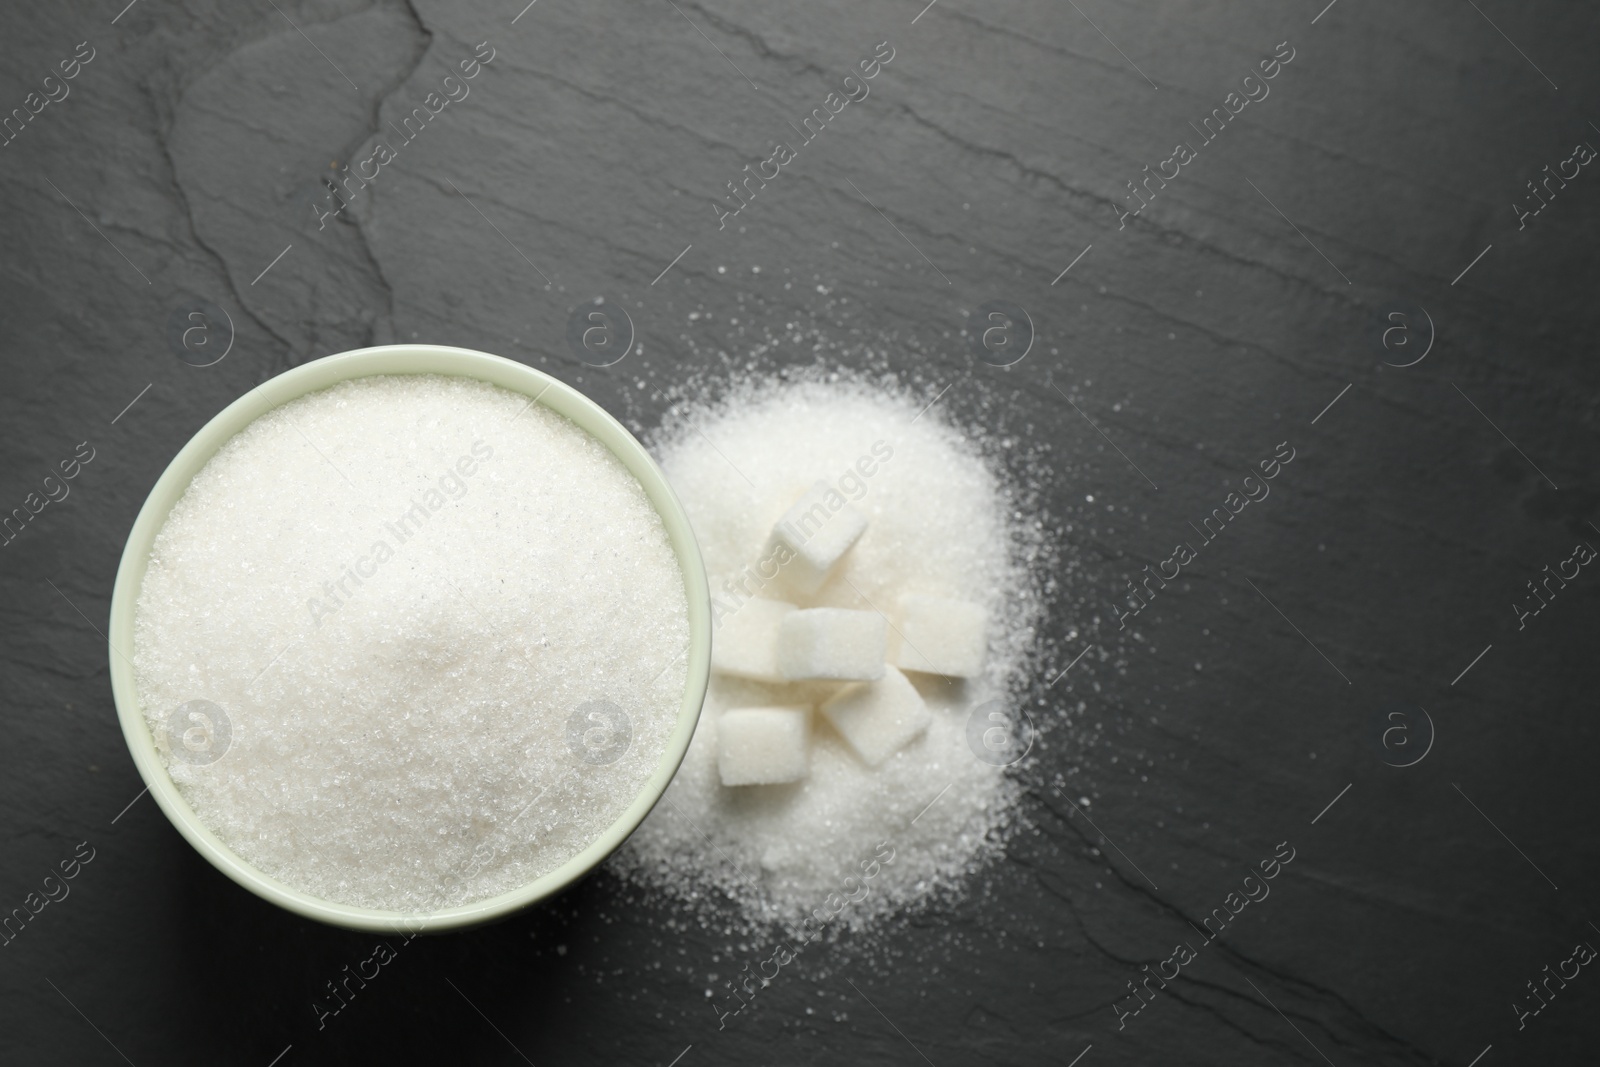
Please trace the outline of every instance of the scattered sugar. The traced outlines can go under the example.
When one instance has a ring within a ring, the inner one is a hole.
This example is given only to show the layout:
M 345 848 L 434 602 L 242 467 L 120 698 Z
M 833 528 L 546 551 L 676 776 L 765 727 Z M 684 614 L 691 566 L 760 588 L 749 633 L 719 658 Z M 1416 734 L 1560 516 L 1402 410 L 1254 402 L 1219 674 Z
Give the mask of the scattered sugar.
M 675 722 L 686 680 L 687 609 L 682 579 L 663 526 L 637 481 L 604 446 L 570 422 L 524 396 L 461 377 L 396 376 L 355 379 L 276 408 L 229 441 L 194 479 L 156 539 L 136 609 L 134 662 L 140 698 L 171 775 L 199 817 L 247 862 L 308 894 L 346 904 L 418 912 L 480 899 L 524 885 L 582 850 L 618 817 L 652 772 Z M 220 708 L 231 730 L 220 759 L 198 759 L 166 727 L 173 710 L 198 699 Z
M 866 520 L 865 531 L 806 605 L 894 613 L 901 596 L 957 598 L 981 607 L 989 617 L 988 656 L 973 679 L 908 674 L 932 714 L 927 730 L 876 768 L 867 767 L 820 715 L 814 715 L 810 769 L 805 780 L 785 785 L 724 787 L 717 773 L 715 723 L 728 708 L 824 702 L 848 682 L 769 683 L 715 674 L 695 742 L 667 795 L 613 863 L 625 878 L 683 900 L 709 920 L 737 925 L 790 924 L 811 913 L 831 915 L 840 897 L 850 901 L 830 925 L 858 927 L 950 892 L 998 853 L 1015 819 L 1020 788 L 1008 770 L 977 757 L 969 741 L 969 720 L 987 701 L 1020 699 L 1032 680 L 1022 678 L 1041 621 L 1046 580 L 1028 567 L 1043 535 L 972 436 L 926 408 L 928 399 L 885 379 L 872 381 L 834 373 L 757 381 L 713 401 L 691 396 L 678 403 L 652 443 L 696 530 L 711 580 L 714 612 L 727 627 L 752 596 L 788 599 L 780 584 L 767 585 L 762 555 L 775 522 L 819 479 L 838 490 Z

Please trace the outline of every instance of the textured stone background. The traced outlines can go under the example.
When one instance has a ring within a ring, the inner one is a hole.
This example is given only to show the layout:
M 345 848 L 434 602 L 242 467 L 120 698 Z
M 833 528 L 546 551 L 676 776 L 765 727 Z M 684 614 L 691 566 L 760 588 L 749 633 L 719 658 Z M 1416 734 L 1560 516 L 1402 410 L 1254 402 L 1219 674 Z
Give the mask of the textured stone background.
M 1600 138 L 1588 100 L 1600 20 L 1585 4 L 1496 0 L 1217 2 L 809 2 L 385 2 L 98 0 L 0 11 L 0 109 L 16 108 L 84 40 L 95 57 L 0 153 L 1 510 L 17 506 L 83 440 L 94 462 L 0 554 L 5 740 L 0 746 L 0 910 L 16 907 L 84 840 L 95 858 L 0 954 L 0 1061 L 30 1063 L 668 1062 L 1125 1063 L 1575 1063 L 1594 1058 L 1600 977 L 1585 971 L 1519 1032 L 1512 1001 L 1595 929 L 1596 575 L 1587 571 L 1520 632 L 1510 603 L 1595 527 L 1595 233 L 1600 180 L 1589 167 L 1520 231 L 1512 207 L 1541 168 Z M 1091 647 L 1039 713 L 1075 716 L 1042 757 L 1092 803 L 1093 828 L 1044 788 L 1029 793 L 1030 832 L 960 901 L 872 943 L 844 943 L 786 973 L 752 1010 L 719 1032 L 703 992 L 731 948 L 716 930 L 673 930 L 673 906 L 634 899 L 604 872 L 555 904 L 489 929 L 417 942 L 321 1032 L 309 1005 L 327 979 L 370 955 L 373 938 L 317 927 L 262 904 L 201 861 L 145 797 L 115 722 L 101 637 L 122 541 L 148 489 L 184 440 L 235 396 L 284 369 L 347 348 L 409 339 L 477 348 L 520 359 L 580 386 L 643 432 L 689 375 L 714 385 L 763 336 L 793 333 L 762 365 L 867 359 L 811 350 L 813 336 L 860 345 L 961 418 L 1019 435 L 1071 574 L 1044 639 L 1051 674 Z M 1298 451 L 1270 501 L 1248 512 L 1127 635 L 1108 616 L 1125 576 L 1158 559 L 1250 464 L 1287 438 Z M 1112 1003 L 1283 839 L 1298 850 L 1293 865 L 1178 982 L 1119 1033 Z M 336 221 L 317 228 L 321 178 L 369 148 L 484 40 L 496 58 Z M 895 60 L 726 230 L 718 231 L 713 199 L 886 39 Z M 1285 39 L 1296 58 L 1136 221 L 1117 229 L 1126 189 Z M 587 369 L 564 341 L 569 314 L 598 295 L 630 312 L 639 345 L 616 367 Z M 1026 359 L 1003 371 L 973 357 L 964 330 L 974 307 L 995 298 L 1026 308 L 1038 334 Z M 1396 769 L 1425 738 L 1417 712 L 1387 750 L 1369 738 L 1374 712 L 1425 707 L 1437 734 L 1425 760 Z M 190 349 L 228 355 L 210 367 L 189 366 L 168 331 L 199 300 L 215 307 Z M 1378 343 L 1388 311 L 1405 308 L 1407 332 Z

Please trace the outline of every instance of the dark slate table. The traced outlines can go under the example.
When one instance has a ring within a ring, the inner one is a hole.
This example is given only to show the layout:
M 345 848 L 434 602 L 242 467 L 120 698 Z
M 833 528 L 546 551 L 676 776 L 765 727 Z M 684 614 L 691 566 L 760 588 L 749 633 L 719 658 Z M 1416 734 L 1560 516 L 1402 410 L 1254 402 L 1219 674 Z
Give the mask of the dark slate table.
M 6 741 L 0 752 L 0 908 L 21 908 L 65 860 L 77 877 L 0 949 L 0 1061 L 19 1064 L 622 1063 L 1482 1064 L 1591 1062 L 1600 1033 L 1600 978 L 1583 967 L 1600 867 L 1593 830 L 1598 575 L 1569 559 L 1596 531 L 1595 237 L 1600 183 L 1577 144 L 1600 145 L 1591 86 L 1600 19 L 1587 5 L 1539 2 L 1049 3 L 567 3 L 96 0 L 0 12 L 3 109 L 3 509 L 36 503 L 60 462 L 93 455 L 0 553 Z M 319 1031 L 312 1005 L 328 981 L 371 955 L 373 938 L 301 922 L 235 887 L 186 846 L 141 789 L 115 721 L 102 633 L 122 541 L 148 489 L 183 441 L 232 398 L 286 368 L 350 347 L 414 340 L 496 351 L 576 383 L 642 432 L 658 423 L 670 390 L 727 380 L 760 340 L 797 332 L 759 365 L 812 364 L 815 337 L 844 365 L 885 363 L 964 419 L 1018 439 L 1016 478 L 1036 486 L 1062 562 L 1032 710 L 1052 724 L 1028 778 L 1027 829 L 962 898 L 874 940 L 848 939 L 801 963 L 720 1033 L 704 992 L 737 945 L 602 873 L 560 901 L 486 930 L 419 940 Z M 1124 629 L 1127 579 L 1164 562 L 1246 471 L 1287 440 L 1294 463 Z M 629 313 L 635 346 L 613 367 L 567 339 L 571 314 L 598 297 Z M 1128 991 L 1186 940 L 1196 956 L 1146 1004 Z M 1279 849 L 1295 856 L 1255 904 L 1228 896 Z M 1242 912 L 1210 943 L 1196 928 L 1231 899 Z M 863 60 L 893 52 L 869 82 L 844 82 Z M 746 204 L 725 185 L 765 169 Z

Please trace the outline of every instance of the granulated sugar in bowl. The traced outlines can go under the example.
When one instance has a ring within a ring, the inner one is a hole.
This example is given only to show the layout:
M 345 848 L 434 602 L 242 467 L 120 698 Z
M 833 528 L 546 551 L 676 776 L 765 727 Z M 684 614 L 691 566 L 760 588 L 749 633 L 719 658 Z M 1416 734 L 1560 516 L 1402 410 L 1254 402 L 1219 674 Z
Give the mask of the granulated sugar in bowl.
M 366 349 L 313 361 L 268 381 L 228 406 L 182 449 L 152 490 L 132 529 L 115 582 L 109 636 L 113 692 L 125 737 L 149 792 L 183 836 L 217 868 L 261 897 L 313 919 L 362 930 L 443 930 L 492 920 L 563 889 L 611 854 L 659 800 L 690 744 L 707 687 L 711 625 L 706 576 L 685 514 L 654 461 L 624 428 L 579 391 L 514 361 L 462 349 L 410 345 Z

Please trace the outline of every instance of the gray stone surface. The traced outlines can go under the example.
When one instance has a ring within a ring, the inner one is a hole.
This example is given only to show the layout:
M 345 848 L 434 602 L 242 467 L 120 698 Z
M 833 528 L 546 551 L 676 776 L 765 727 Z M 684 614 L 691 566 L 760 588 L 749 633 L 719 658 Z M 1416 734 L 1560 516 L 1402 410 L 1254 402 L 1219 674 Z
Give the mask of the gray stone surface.
M 0 953 L 0 1061 L 262 1064 L 362 1062 L 755 1062 L 1460 1064 L 1587 1062 L 1600 1034 L 1584 972 L 1520 1029 L 1513 1003 L 1594 928 L 1597 578 L 1587 571 L 1519 630 L 1526 583 L 1596 531 L 1595 174 L 1586 167 L 1519 229 L 1527 182 L 1600 136 L 1591 87 L 1600 18 L 1580 4 L 1176 3 L 762 3 L 378 2 L 99 0 L 0 11 L 0 109 L 24 109 L 0 155 L 1 510 L 18 506 L 83 441 L 95 458 L 0 554 L 6 741 L 0 748 L 0 910 L 17 907 L 85 840 L 94 858 Z M 101 634 L 123 539 L 148 489 L 183 441 L 230 400 L 283 369 L 347 348 L 413 339 L 500 352 L 577 384 L 642 432 L 658 423 L 671 390 L 727 383 L 759 340 L 793 334 L 757 362 L 888 366 L 962 418 L 1025 440 L 1014 475 L 1032 485 L 1071 570 L 1052 614 L 1036 713 L 1064 718 L 1029 785 L 1030 831 L 955 904 L 799 967 L 720 1033 L 704 991 L 744 951 L 602 873 L 558 902 L 490 929 L 416 942 L 320 1031 L 310 1002 L 375 940 L 298 921 L 241 891 L 197 857 L 145 797 L 116 725 Z M 1297 455 L 1273 491 L 1122 633 L 1107 605 L 1281 440 Z M 1282 877 L 1125 1029 L 1113 1006 L 1284 840 L 1297 852 Z M 1126 183 L 1158 165 L 1283 40 L 1294 60 L 1123 229 Z M 640 345 L 613 368 L 586 368 L 564 340 L 571 311 L 600 295 L 630 312 Z M 974 308 L 994 299 L 1024 307 L 1038 332 L 1031 352 L 1006 370 L 973 357 L 963 331 Z M 795 125 L 885 40 L 895 57 L 813 142 L 798 146 Z M 797 154 L 723 230 L 713 202 L 781 139 Z M 382 142 L 395 158 L 332 220 L 320 182 Z M 412 140 L 397 128 L 482 41 L 494 57 Z M 1425 727 L 1377 743 L 1392 706 L 1426 708 L 1436 735 L 1426 759 L 1401 769 Z M 69 82 L 43 81 L 86 40 L 93 56 Z M 175 348 L 197 300 L 223 312 Z M 1378 341 L 1402 308 L 1412 347 Z M 1048 681 L 1089 643 L 1096 649 L 1054 687 Z M 1061 775 L 1087 819 L 1046 786 Z

